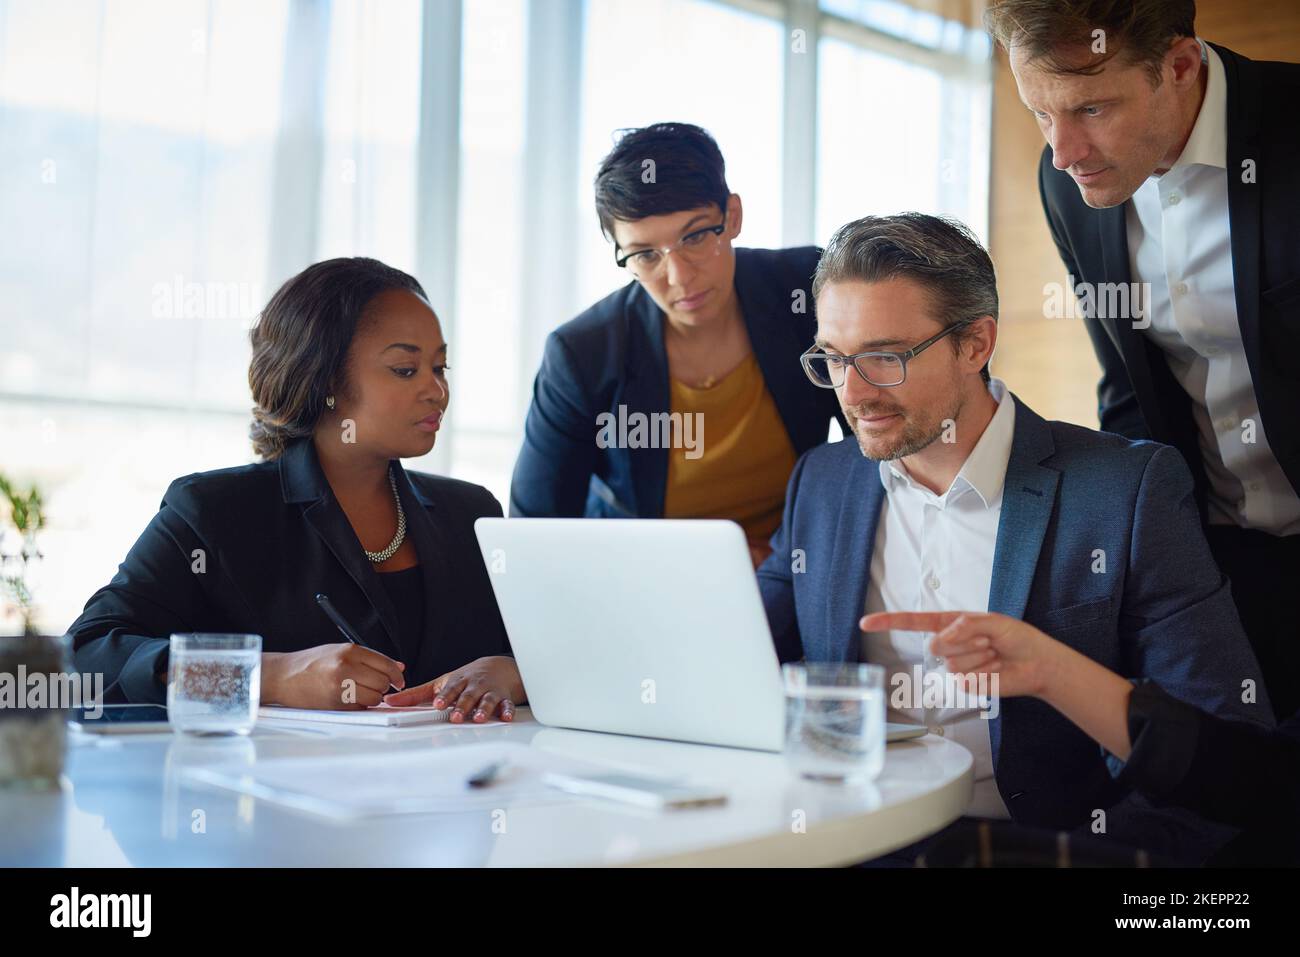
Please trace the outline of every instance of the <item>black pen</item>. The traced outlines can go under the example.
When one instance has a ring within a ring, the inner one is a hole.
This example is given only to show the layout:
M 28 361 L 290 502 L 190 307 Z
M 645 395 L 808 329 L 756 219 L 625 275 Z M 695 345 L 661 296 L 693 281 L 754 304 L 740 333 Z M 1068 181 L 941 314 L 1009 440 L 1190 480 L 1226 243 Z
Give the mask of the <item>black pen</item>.
M 340 614 L 326 595 L 322 593 L 317 593 L 315 599 L 319 606 L 348 641 L 361 647 L 372 651 L 360 638 L 344 617 Z M 390 686 L 394 691 L 401 690 L 390 682 Z
M 472 788 L 483 788 L 488 786 L 499 776 L 499 772 L 507 765 L 503 759 L 490 764 L 467 779 L 468 786 Z
M 336 609 L 328 597 L 322 593 L 317 593 L 315 599 L 319 606 L 348 641 L 364 648 L 368 647 L 359 637 L 349 624 Z

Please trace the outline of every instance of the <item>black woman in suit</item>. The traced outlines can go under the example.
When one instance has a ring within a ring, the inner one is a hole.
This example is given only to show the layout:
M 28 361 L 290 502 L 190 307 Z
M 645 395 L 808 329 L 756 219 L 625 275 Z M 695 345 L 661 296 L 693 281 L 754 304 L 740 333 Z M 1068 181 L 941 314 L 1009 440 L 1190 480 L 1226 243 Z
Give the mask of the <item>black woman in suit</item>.
M 501 515 L 501 506 L 487 490 L 471 483 L 404 470 L 400 461 L 432 450 L 449 403 L 448 350 L 438 319 L 416 279 L 370 258 L 318 262 L 286 282 L 272 298 L 251 332 L 252 445 L 261 462 L 179 477 L 110 582 L 93 595 L 69 631 L 79 671 L 104 673 L 105 702 L 164 702 L 170 634 L 196 632 L 255 633 L 263 638 L 261 699 L 265 703 L 325 709 L 420 703 L 453 708 L 452 721 L 509 719 L 525 695 L 472 526 L 477 517 Z M 315 601 L 324 592 L 362 642 L 347 642 Z

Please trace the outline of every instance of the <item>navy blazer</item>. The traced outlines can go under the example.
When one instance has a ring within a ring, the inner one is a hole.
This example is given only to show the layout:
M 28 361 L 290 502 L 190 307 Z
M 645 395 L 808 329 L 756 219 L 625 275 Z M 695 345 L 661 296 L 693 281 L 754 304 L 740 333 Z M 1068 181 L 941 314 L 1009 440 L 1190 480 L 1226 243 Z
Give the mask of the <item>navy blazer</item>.
M 1286 120 L 1300 96 L 1300 64 L 1253 61 L 1212 43 L 1224 65 L 1227 90 L 1227 185 L 1232 264 L 1238 324 L 1264 430 L 1274 456 L 1293 487 L 1300 493 L 1300 321 L 1300 136 L 1300 124 Z M 1148 438 L 1177 447 L 1191 466 L 1198 500 L 1203 503 L 1207 484 L 1191 400 L 1173 375 L 1162 352 L 1126 315 L 1083 318 L 1103 371 L 1098 390 L 1100 428 L 1132 438 Z M 1070 175 L 1053 167 L 1051 148 L 1046 146 L 1040 160 L 1039 189 L 1047 220 L 1061 257 L 1073 282 L 1129 284 L 1131 280 L 1125 211 L 1132 201 L 1107 209 L 1088 208 Z M 1247 161 L 1254 166 L 1253 181 L 1243 181 Z
M 344 640 L 315 602 L 316 593 L 324 592 L 369 647 L 406 664 L 407 687 L 428 681 L 482 656 L 512 654 L 472 525 L 479 516 L 501 516 L 500 505 L 487 489 L 465 482 L 396 468 L 397 486 L 422 571 L 425 598 L 424 633 L 417 647 L 401 647 L 395 607 L 325 479 L 310 439 L 294 442 L 277 460 L 185 476 L 171 483 L 157 512 L 108 585 L 95 592 L 70 630 L 77 670 L 105 674 L 105 703 L 165 702 L 166 686 L 155 675 L 165 671 L 171 633 L 200 632 L 259 633 L 265 652 L 289 652 Z
M 1175 449 L 1042 419 L 1017 399 L 1015 426 L 996 540 L 988 610 L 1022 619 L 1123 676 L 1152 678 L 1176 697 L 1211 712 L 1272 728 L 1274 721 L 1256 660 L 1242 629 L 1228 585 L 1211 556 L 1199 522 L 1189 471 Z M 797 463 L 789 484 L 783 522 L 772 539 L 773 553 L 757 572 L 765 607 L 780 660 L 857 661 L 876 526 L 885 493 L 876 461 L 864 458 L 857 442 L 850 438 L 812 450 Z M 990 728 L 996 785 L 1016 822 L 1061 828 L 1091 825 L 1095 811 L 1107 808 L 1107 835 L 1181 860 L 1202 859 L 1233 834 L 1181 810 L 1159 810 L 1114 782 L 1101 749 L 1065 717 L 1037 698 L 1004 698 Z M 1242 686 L 1253 680 L 1257 703 L 1242 704 Z M 793 550 L 802 548 L 802 573 L 792 574 Z M 1104 550 L 1104 572 L 1094 573 L 1096 549 Z
M 599 448 L 597 416 L 608 411 L 618 420 L 621 405 L 628 415 L 671 411 L 668 365 L 664 344 L 663 313 L 638 282 L 632 282 L 549 334 L 534 385 L 534 395 L 525 423 L 523 447 L 515 465 L 510 492 L 510 515 L 528 517 L 663 517 L 668 458 L 665 448 Z M 833 417 L 847 431 L 834 393 L 809 384 L 798 358 L 813 343 L 817 327 L 810 283 L 821 252 L 813 246 L 779 250 L 737 248 L 734 284 L 756 360 L 797 456 L 825 440 Z

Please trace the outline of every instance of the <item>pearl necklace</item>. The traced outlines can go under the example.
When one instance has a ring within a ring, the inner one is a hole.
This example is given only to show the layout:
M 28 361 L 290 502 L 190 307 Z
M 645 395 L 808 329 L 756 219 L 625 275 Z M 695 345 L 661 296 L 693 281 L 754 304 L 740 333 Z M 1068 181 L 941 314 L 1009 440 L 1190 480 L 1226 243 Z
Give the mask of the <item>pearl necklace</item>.
M 395 554 L 404 541 L 406 532 L 406 521 L 396 484 L 394 473 L 390 466 L 389 475 L 389 481 L 396 506 L 398 520 L 396 533 L 394 538 L 386 548 L 373 552 L 365 549 L 365 554 L 370 561 L 377 564 L 387 561 Z

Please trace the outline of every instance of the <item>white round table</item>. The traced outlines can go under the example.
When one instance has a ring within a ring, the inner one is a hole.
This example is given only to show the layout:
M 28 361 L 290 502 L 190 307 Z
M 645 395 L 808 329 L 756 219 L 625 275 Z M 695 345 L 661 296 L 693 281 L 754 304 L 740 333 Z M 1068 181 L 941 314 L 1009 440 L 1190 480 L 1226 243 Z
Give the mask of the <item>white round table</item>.
M 64 791 L 44 794 L 0 793 L 0 866 L 588 866 L 593 865 L 842 866 L 878 856 L 932 834 L 959 817 L 972 797 L 972 757 L 963 747 L 933 735 L 888 745 L 885 770 L 871 785 L 847 786 L 805 781 L 787 767 L 783 755 L 545 727 L 521 707 L 514 724 L 391 729 L 259 726 L 252 736 L 213 742 L 171 734 L 71 736 Z M 459 746 L 507 746 L 537 762 L 572 761 L 720 786 L 729 796 L 721 807 L 655 812 L 547 791 L 546 797 L 480 791 L 474 807 L 342 821 L 195 780 L 190 772 L 209 763 L 250 768 L 287 767 L 279 758 L 337 762 L 339 780 L 365 772 L 349 767 L 347 756 L 400 769 L 404 758 L 435 761 Z

